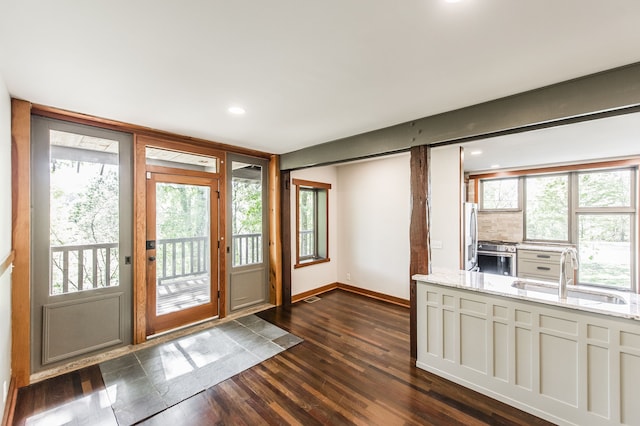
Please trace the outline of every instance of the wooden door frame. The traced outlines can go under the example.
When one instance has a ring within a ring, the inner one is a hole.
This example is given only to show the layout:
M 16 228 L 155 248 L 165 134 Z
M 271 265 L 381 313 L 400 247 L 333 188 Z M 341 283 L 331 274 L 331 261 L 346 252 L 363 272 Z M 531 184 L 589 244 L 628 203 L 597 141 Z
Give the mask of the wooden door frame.
M 145 150 L 147 146 L 220 158 L 218 173 L 208 173 L 209 177 L 217 178 L 219 182 L 220 197 L 218 218 L 220 238 L 222 242 L 225 238 L 226 220 L 226 171 L 226 152 L 189 143 L 163 139 L 142 135 L 134 135 L 134 222 L 134 291 L 133 310 L 134 318 L 133 343 L 138 344 L 147 340 L 147 254 L 146 250 L 147 208 L 147 198 L 146 194 L 147 182 L 146 176 L 147 170 Z M 223 318 L 227 315 L 226 308 L 226 256 L 220 256 L 218 270 L 218 279 L 220 291 L 218 317 Z M 151 166 L 148 171 L 160 171 L 157 167 Z M 199 173 L 181 170 L 181 174 Z
M 279 186 L 274 186 L 279 180 L 278 156 L 263 152 L 201 139 L 194 138 L 117 121 L 36 104 L 23 100 L 11 98 L 11 122 L 12 230 L 13 262 L 11 307 L 12 345 L 11 353 L 12 383 L 16 389 L 30 384 L 31 369 L 30 318 L 31 245 L 30 241 L 31 227 L 30 209 L 31 116 L 36 115 L 103 128 L 132 133 L 134 137 L 133 193 L 134 197 L 133 216 L 134 246 L 133 329 L 133 344 L 145 342 L 145 313 L 139 306 L 146 306 L 145 289 L 136 283 L 145 282 L 146 271 L 140 268 L 140 248 L 144 259 L 145 207 L 145 179 L 144 141 L 141 152 L 139 139 L 146 141 L 157 141 L 157 145 L 170 146 L 183 150 L 198 151 L 206 155 L 214 155 L 226 161 L 225 153 L 230 152 L 270 159 L 270 171 L 276 178 L 270 180 L 270 216 L 272 233 L 279 229 L 280 219 L 277 215 L 279 195 Z M 279 305 L 281 301 L 281 270 L 277 269 L 281 242 L 278 234 L 272 236 L 270 244 L 272 268 L 271 284 L 274 288 L 271 296 L 272 302 Z M 221 164 L 220 184 L 222 188 L 220 205 L 225 206 L 224 168 Z M 220 317 L 226 316 L 224 299 L 225 294 L 221 292 L 220 302 L 222 306 Z M 221 279 L 224 280 L 225 263 L 221 262 L 220 269 Z M 224 210 L 220 218 L 220 226 L 224 226 Z M 273 256 L 278 256 L 274 261 Z
M 215 225 L 210 225 L 210 276 L 211 298 L 215 298 L 215 312 L 210 312 L 208 304 L 198 305 L 170 314 L 173 318 L 159 318 L 153 313 L 156 309 L 156 281 L 150 279 L 157 262 L 147 262 L 146 272 L 147 276 L 146 290 L 147 300 L 147 336 L 162 332 L 204 319 L 218 315 L 220 311 L 218 292 L 219 288 L 219 277 L 218 270 L 220 263 L 220 258 L 224 253 L 220 248 L 220 238 L 223 234 L 218 227 L 220 211 L 219 195 L 220 189 L 217 174 L 196 172 L 187 170 L 171 169 L 165 167 L 147 166 L 147 172 L 152 174 L 151 179 L 147 178 L 147 223 L 146 240 L 152 239 L 157 241 L 156 228 L 156 190 L 155 185 L 159 180 L 166 183 L 170 182 L 179 184 L 203 186 L 212 188 L 209 203 L 212 214 L 215 210 Z M 144 251 L 146 256 L 156 256 L 156 248 Z M 183 324 L 174 325 L 175 318 Z M 153 232 L 154 238 L 149 238 L 150 232 Z M 151 317 L 156 317 L 154 321 L 149 321 Z M 211 287 L 214 282 L 216 287 Z M 217 188 L 213 188 L 214 184 Z
M 30 380 L 31 350 L 31 307 L 30 283 L 31 279 L 31 167 L 31 103 L 21 100 L 11 99 L 12 167 L 12 243 L 15 254 L 14 267 L 11 278 L 12 286 L 11 304 L 12 308 L 11 319 L 12 335 L 11 360 L 12 374 L 17 388 L 28 385 Z

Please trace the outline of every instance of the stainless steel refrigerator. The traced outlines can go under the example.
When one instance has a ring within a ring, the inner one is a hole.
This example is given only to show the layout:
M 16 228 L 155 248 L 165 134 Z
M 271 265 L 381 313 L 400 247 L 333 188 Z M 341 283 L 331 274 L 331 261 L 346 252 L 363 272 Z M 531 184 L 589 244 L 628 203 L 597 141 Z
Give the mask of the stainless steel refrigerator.
M 464 268 L 469 271 L 474 270 L 478 270 L 478 257 L 477 253 L 478 245 L 477 218 L 477 204 L 473 203 L 464 203 Z

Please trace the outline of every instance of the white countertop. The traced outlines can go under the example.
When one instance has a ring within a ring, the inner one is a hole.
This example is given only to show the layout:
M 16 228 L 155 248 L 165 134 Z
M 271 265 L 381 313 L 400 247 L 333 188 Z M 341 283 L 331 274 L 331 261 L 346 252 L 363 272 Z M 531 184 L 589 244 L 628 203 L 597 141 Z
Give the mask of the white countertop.
M 581 286 L 576 287 L 594 292 L 613 294 L 617 295 L 625 299 L 627 303 L 623 305 L 588 300 L 580 298 L 569 297 L 563 301 L 555 294 L 551 294 L 535 291 L 518 289 L 512 286 L 513 282 L 517 280 L 528 281 L 514 277 L 490 274 L 478 272 L 462 271 L 435 268 L 430 275 L 415 274 L 412 278 L 417 281 L 502 296 L 574 309 L 632 319 L 640 321 L 640 295 L 633 293 Z M 575 288 L 573 285 L 568 288 Z

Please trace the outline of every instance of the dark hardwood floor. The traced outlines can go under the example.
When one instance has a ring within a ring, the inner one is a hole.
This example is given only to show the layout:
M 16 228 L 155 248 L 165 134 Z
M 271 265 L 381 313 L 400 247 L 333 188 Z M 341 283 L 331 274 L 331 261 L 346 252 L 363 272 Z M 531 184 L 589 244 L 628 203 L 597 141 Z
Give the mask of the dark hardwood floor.
M 268 424 L 331 425 L 357 424 L 364 425 L 546 425 L 550 423 L 411 366 L 409 352 L 409 313 L 408 309 L 338 290 L 321 295 L 321 300 L 312 304 L 300 302 L 288 309 L 273 308 L 258 315 L 304 339 L 303 343 L 281 353 L 144 421 L 145 425 L 209 425 L 213 424 L 246 425 Z M 14 425 L 32 424 L 46 412 L 61 406 L 73 407 L 73 403 L 104 391 L 98 366 L 85 369 L 21 389 L 18 396 Z M 114 420 L 104 414 L 86 421 L 90 424 L 113 424 Z

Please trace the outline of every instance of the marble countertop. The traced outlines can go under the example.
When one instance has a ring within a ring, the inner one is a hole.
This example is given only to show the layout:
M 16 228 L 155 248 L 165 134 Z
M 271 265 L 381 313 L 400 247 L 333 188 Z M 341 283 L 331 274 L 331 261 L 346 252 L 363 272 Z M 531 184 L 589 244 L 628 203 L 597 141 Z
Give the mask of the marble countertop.
M 640 321 L 640 296 L 634 293 L 582 286 L 569 286 L 569 288 L 584 289 L 588 292 L 613 294 L 623 298 L 627 304 L 616 304 L 571 297 L 560 299 L 557 294 L 537 291 L 520 289 L 512 286 L 513 282 L 518 280 L 536 283 L 531 280 L 525 280 L 514 277 L 475 272 L 434 268 L 433 272 L 428 275 L 416 274 L 412 278 L 417 281 L 484 293 L 558 306 L 573 309 L 608 315 Z

